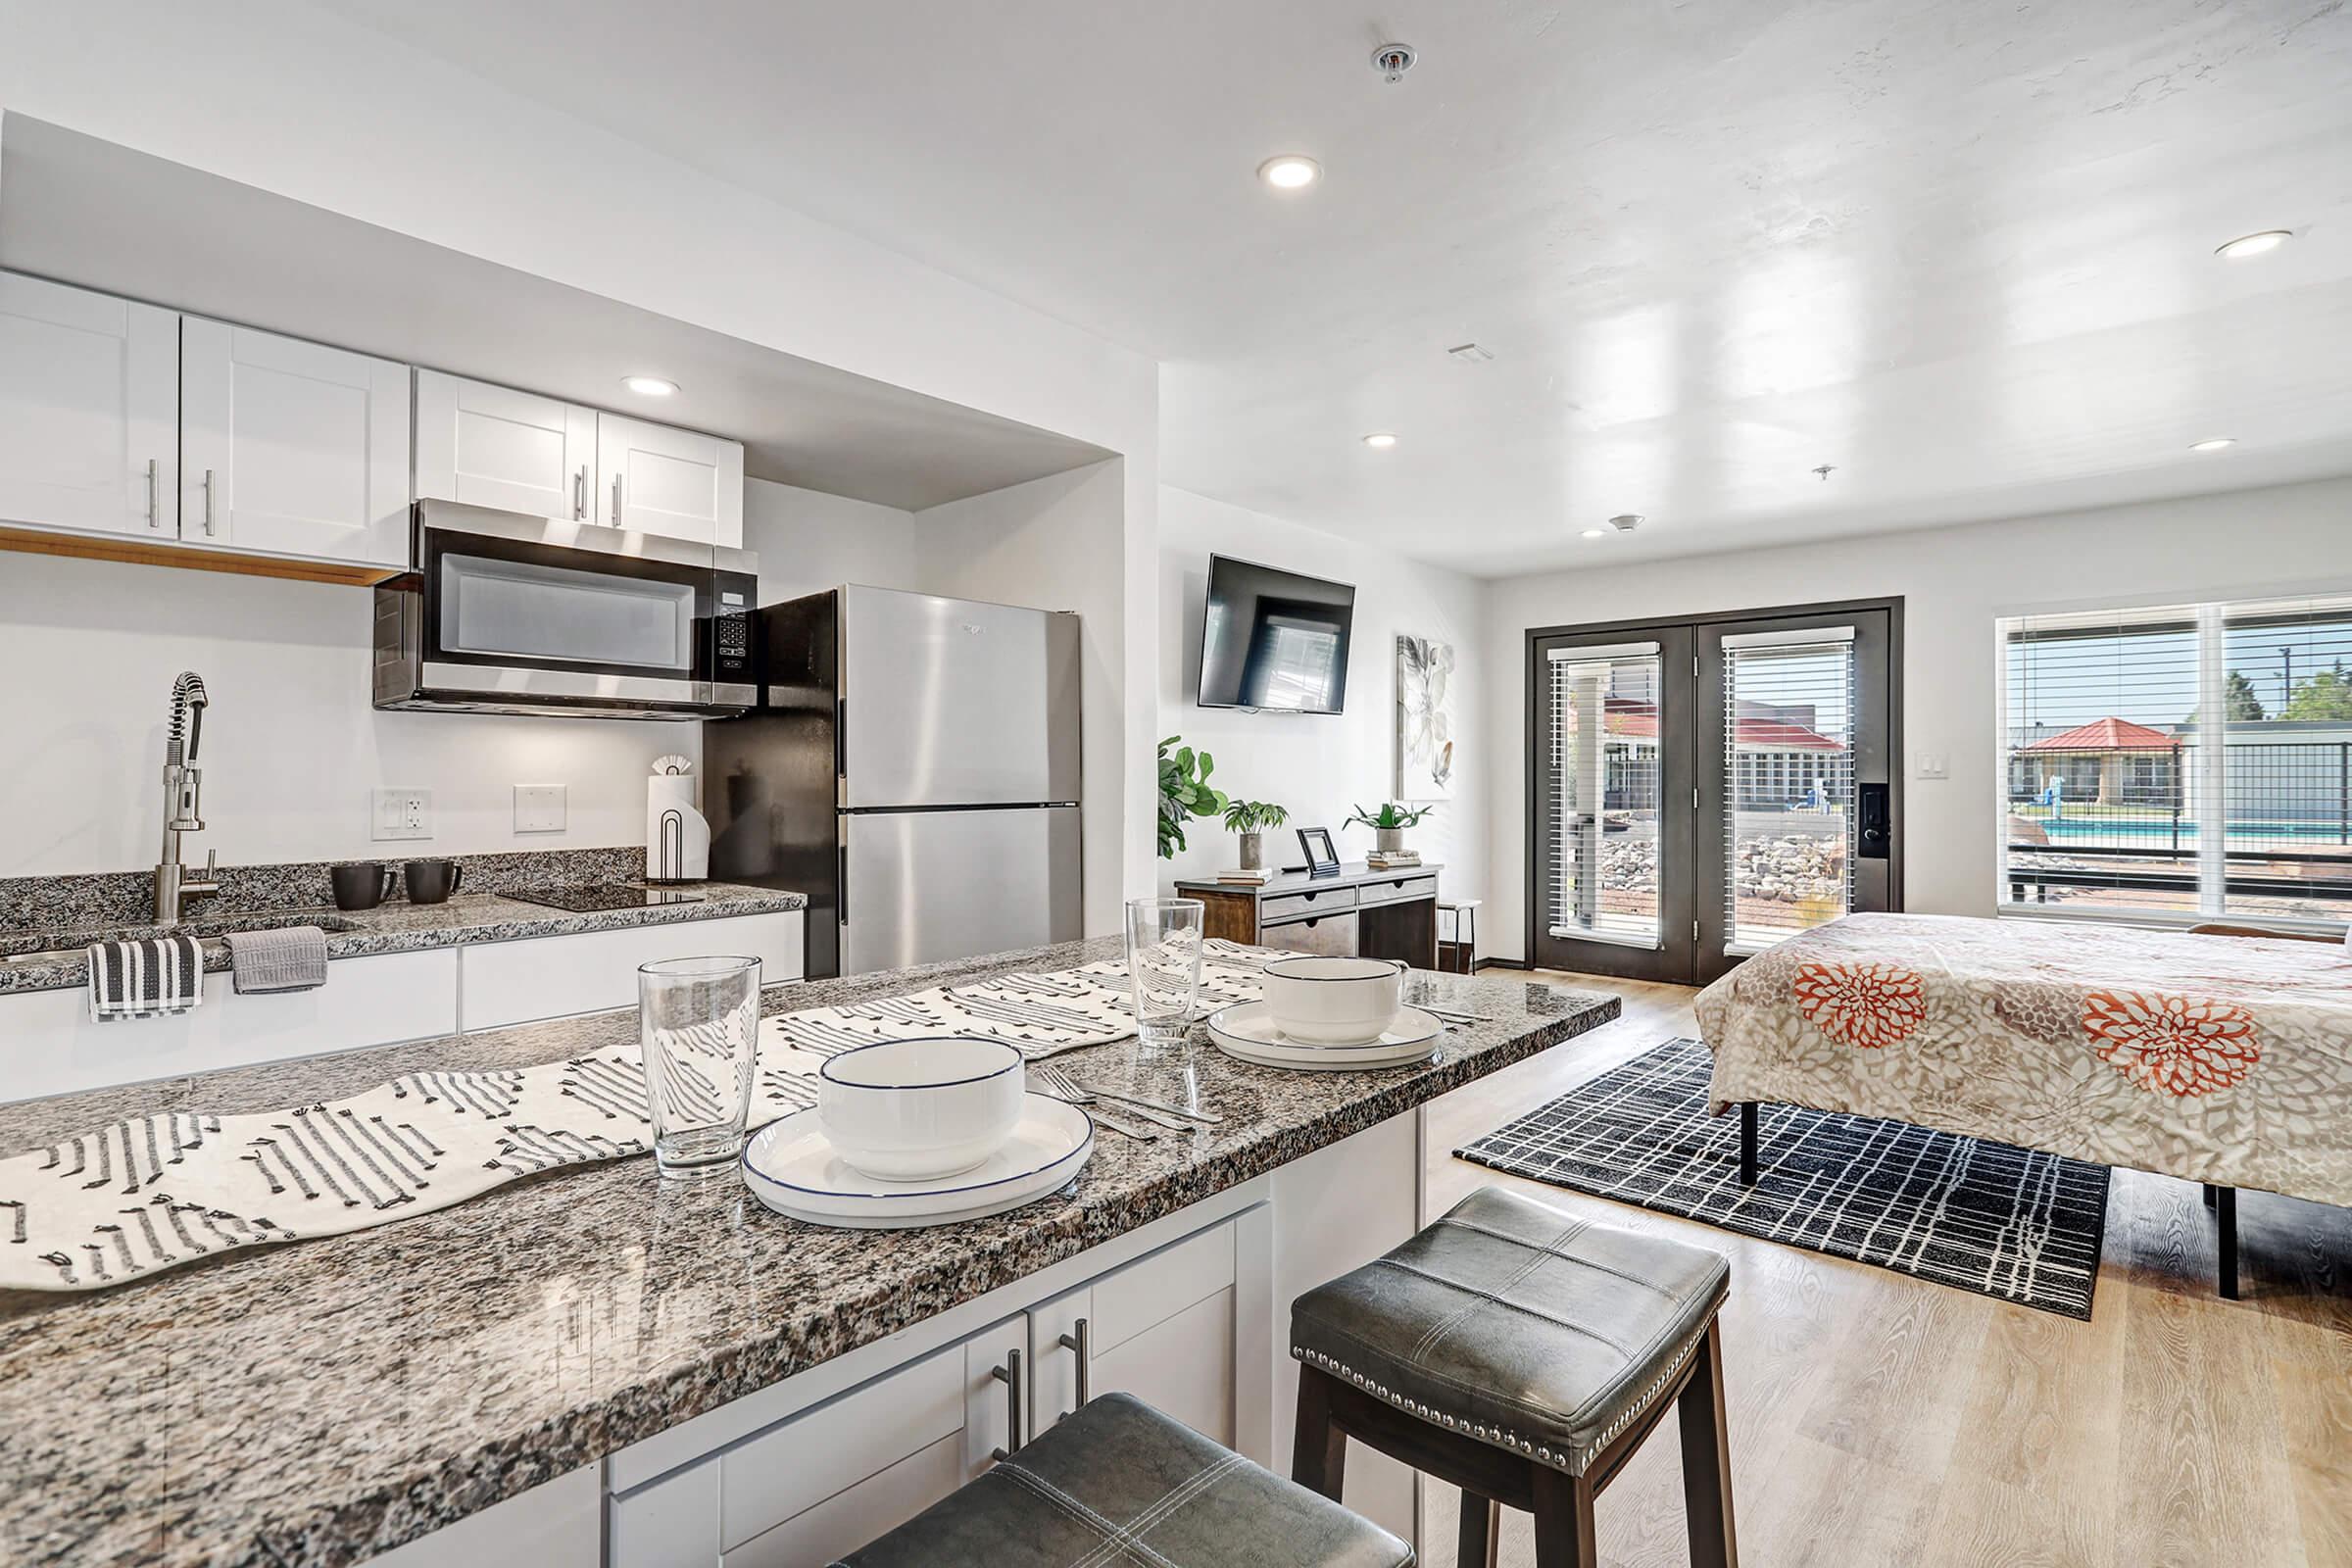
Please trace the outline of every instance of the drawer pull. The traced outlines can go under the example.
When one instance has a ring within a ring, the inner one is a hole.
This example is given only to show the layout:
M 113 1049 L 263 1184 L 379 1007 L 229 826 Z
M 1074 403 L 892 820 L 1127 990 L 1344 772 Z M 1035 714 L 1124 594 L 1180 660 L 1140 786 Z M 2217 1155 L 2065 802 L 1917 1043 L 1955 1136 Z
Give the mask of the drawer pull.
M 1022 1402 L 1021 1381 L 1022 1371 L 1022 1351 L 1014 1348 L 1007 1350 L 1006 1364 L 991 1368 L 991 1378 L 1005 1383 L 1007 1390 L 1007 1436 L 1005 1446 L 992 1449 L 992 1458 L 999 1461 L 1006 1460 L 1021 1447 Z
M 1058 1336 L 1058 1344 L 1073 1352 L 1076 1358 L 1076 1405 L 1082 1409 L 1091 1399 L 1090 1348 L 1089 1319 L 1082 1317 L 1075 1320 L 1074 1333 Z

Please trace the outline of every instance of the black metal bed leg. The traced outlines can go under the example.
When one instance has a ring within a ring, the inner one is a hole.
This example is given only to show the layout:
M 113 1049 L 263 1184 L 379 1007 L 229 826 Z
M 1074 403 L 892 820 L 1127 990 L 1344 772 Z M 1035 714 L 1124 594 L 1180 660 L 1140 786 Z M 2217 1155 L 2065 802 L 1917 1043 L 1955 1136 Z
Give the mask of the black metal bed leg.
M 2210 1210 L 2217 1208 L 2219 1200 L 2219 1189 L 2213 1184 L 2208 1183 L 2202 1184 L 2201 1193 L 2203 1205 Z
M 2236 1219 L 2236 1188 L 2223 1186 L 2214 1189 L 2219 1250 L 2218 1292 L 2222 1299 L 2239 1299 L 2238 1265 L 2238 1241 Z
M 1758 1176 L 1758 1104 L 1752 1101 L 1739 1105 L 1740 1126 L 1740 1181 L 1744 1186 L 1754 1186 Z

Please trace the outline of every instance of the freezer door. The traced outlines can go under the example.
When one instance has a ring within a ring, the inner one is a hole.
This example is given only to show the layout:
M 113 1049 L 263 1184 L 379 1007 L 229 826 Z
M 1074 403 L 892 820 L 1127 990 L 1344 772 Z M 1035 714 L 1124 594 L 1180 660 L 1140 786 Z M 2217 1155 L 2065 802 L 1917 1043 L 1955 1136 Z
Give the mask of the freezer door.
M 1059 808 L 866 813 L 844 815 L 844 937 L 841 971 L 845 976 L 965 957 L 1077 938 L 1082 934 L 1080 810 L 1072 806 Z
M 844 805 L 852 808 L 1071 802 L 1080 799 L 1078 616 L 865 587 L 850 587 L 842 592 L 840 682 Z

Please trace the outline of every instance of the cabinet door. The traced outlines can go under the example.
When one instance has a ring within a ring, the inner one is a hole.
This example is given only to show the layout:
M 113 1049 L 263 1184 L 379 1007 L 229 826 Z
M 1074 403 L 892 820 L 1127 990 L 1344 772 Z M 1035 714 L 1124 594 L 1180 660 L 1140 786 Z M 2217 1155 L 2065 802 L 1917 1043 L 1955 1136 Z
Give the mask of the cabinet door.
M 416 497 L 446 500 L 555 518 L 586 519 L 596 461 L 596 413 L 559 400 L 423 369 L 416 371 Z
M 737 548 L 742 542 L 743 450 L 740 443 L 605 413 L 598 416 L 598 466 L 600 478 L 594 502 L 597 522 L 629 530 Z
M 410 372 L 403 365 L 193 317 L 183 318 L 181 342 L 181 540 L 189 543 L 323 560 L 402 566 L 409 564 Z
M 175 536 L 177 313 L 31 278 L 0 273 L 0 521 L 166 538 Z

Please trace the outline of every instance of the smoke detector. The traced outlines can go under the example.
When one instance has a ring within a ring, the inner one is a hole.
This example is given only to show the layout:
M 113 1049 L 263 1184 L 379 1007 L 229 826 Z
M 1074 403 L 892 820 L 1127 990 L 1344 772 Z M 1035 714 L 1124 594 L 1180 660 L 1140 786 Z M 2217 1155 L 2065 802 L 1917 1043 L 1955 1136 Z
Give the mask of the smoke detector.
M 1621 533 L 1631 533 L 1641 526 L 1644 519 L 1642 514 L 1627 514 L 1615 515 L 1608 519 L 1608 526 Z
M 1377 47 L 1371 56 L 1371 64 L 1387 83 L 1396 84 L 1415 63 L 1416 53 L 1410 46 L 1396 42 L 1387 42 Z

